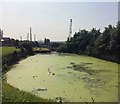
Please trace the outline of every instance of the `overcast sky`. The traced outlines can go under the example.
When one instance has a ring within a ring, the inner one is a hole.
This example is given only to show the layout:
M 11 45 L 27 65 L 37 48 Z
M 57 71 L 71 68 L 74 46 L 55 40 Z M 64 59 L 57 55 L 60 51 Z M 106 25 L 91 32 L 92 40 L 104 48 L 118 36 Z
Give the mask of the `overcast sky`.
M 89 30 L 94 27 L 95 28 L 103 30 L 106 25 L 107 27 L 110 23 L 112 25 L 116 25 L 118 18 L 118 3 L 116 2 L 83 2 L 48 2 L 44 3 L 40 2 L 29 2 L 23 3 L 25 2 L 17 3 L 11 3 L 5 2 L 7 3 L 2 3 L 2 28 L 4 31 L 4 36 L 8 36 L 17 39 L 19 39 L 21 35 L 23 39 L 27 39 L 27 34 L 29 31 L 29 27 L 32 27 L 32 34 L 36 34 L 37 40 L 43 40 L 46 36 L 46 38 L 50 38 L 52 40 L 66 40 L 69 34 L 69 21 L 71 17 L 73 20 L 73 34 L 79 31 L 79 29 L 85 29 Z

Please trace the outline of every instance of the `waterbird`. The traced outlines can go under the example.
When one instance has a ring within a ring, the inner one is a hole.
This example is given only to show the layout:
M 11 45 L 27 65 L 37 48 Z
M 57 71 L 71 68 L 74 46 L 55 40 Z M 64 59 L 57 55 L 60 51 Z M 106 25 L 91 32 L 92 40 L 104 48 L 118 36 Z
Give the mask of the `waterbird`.
M 50 71 L 50 68 L 48 68 L 48 74 L 46 75 L 51 75 L 49 74 L 53 72 Z

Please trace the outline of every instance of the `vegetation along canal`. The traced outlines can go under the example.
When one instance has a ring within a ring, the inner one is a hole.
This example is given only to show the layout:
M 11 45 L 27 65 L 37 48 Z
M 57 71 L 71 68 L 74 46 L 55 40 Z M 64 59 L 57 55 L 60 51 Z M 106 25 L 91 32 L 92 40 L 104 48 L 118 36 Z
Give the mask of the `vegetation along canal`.
M 111 62 L 91 57 L 72 54 L 59 54 L 55 53 L 57 54 L 39 54 L 32 56 L 29 57 L 19 62 L 18 64 L 14 65 L 12 69 L 6 73 L 7 81 L 9 84 L 20 89 L 21 90 L 30 92 L 34 94 L 43 98 L 58 100 L 61 98 L 63 101 L 74 102 L 72 101 L 83 102 L 92 102 L 93 100 L 96 102 L 117 102 L 118 100 L 118 64 L 116 63 Z

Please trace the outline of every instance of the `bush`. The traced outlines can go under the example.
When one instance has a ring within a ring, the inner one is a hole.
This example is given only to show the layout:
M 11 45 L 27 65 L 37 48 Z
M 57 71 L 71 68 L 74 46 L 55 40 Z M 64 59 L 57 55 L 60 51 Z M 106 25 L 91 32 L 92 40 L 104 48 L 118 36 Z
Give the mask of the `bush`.
M 33 55 L 34 53 L 33 49 L 32 44 L 28 43 L 25 43 L 21 45 L 24 49 L 25 47 L 25 49 L 29 55 Z

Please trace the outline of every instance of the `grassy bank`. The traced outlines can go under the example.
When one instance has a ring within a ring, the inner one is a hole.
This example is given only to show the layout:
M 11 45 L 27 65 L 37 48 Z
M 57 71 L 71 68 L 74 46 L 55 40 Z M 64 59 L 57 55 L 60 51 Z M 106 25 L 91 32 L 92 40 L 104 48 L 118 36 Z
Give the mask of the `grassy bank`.
M 3 87 L 2 91 L 3 95 L 2 102 L 47 102 L 50 100 L 43 99 L 36 96 L 30 93 L 23 91 L 18 90 L 20 89 L 15 88 L 4 81 L 3 81 L 2 85 Z
M 46 48 L 33 48 L 33 51 L 36 53 L 50 53 L 52 51 L 50 49 Z
M 17 49 L 14 47 L 0 47 L 0 55 L 5 56 L 9 54 L 11 54 L 15 51 L 19 52 L 20 50 L 18 47 Z
M 33 48 L 34 51 L 39 51 L 37 50 L 44 51 L 51 51 L 47 48 L 35 48 L 37 47 Z
M 2 95 L 2 100 L 3 104 L 5 102 L 50 102 L 50 100 L 43 99 L 32 94 L 33 93 L 27 93 L 29 92 L 22 91 L 16 88 L 15 88 L 7 83 L 7 82 L 3 80 L 2 87 L 3 88 L 2 91 L 3 97 Z M 13 54 L 16 50 L 17 53 L 21 51 L 18 47 L 17 49 L 14 47 L 0 47 L 0 56 L 2 57 L 6 57 L 7 59 L 7 55 L 9 58 L 9 55 Z M 10 66 L 7 68 L 10 68 L 11 64 Z

